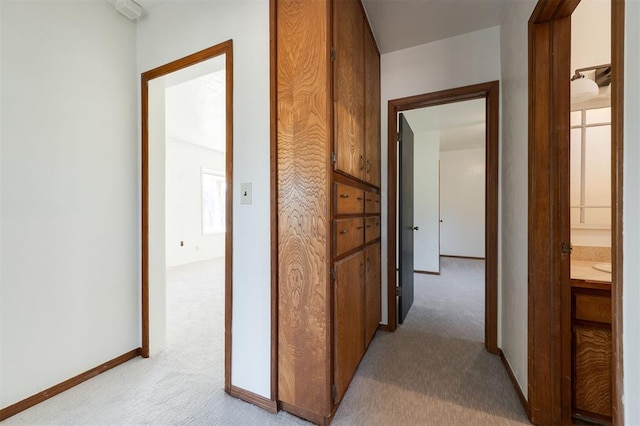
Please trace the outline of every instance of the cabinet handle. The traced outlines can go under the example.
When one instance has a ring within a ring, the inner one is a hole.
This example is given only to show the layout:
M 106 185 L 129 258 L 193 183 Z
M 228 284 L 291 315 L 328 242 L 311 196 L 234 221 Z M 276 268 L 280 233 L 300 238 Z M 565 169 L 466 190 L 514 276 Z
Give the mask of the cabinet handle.
M 364 162 L 365 164 L 364 158 L 361 154 L 360 156 L 360 170 L 363 170 L 364 168 Z
M 359 201 L 362 201 L 364 199 L 361 197 L 357 197 L 358 202 Z
M 369 173 L 371 169 L 371 163 L 368 159 L 367 161 L 367 173 Z
M 364 227 L 364 226 L 360 226 L 360 227 L 355 228 L 358 230 L 365 228 Z
M 347 234 L 349 232 L 348 228 L 347 230 L 342 230 L 338 232 L 341 234 Z
M 366 228 L 370 228 L 373 226 L 371 225 L 366 225 Z
M 367 198 L 366 201 L 369 202 L 373 200 L 371 198 Z
M 349 194 L 340 194 L 339 197 L 344 199 L 349 198 Z

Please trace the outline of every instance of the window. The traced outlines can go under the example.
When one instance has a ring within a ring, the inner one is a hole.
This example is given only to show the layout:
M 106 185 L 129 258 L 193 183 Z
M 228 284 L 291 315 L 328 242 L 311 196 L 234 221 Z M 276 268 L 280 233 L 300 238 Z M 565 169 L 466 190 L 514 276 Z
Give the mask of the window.
M 571 145 L 570 184 L 571 224 L 572 228 L 598 228 L 609 229 L 611 224 L 611 107 L 581 110 L 571 112 Z
M 225 201 L 226 187 L 225 176 L 221 173 L 208 170 L 202 170 L 202 229 L 203 235 L 225 232 Z

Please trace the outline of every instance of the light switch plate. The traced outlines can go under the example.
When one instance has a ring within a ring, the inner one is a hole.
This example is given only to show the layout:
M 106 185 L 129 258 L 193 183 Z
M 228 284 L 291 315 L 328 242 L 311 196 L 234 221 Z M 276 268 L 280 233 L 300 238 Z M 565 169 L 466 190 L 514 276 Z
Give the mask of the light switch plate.
M 252 204 L 252 184 L 250 183 L 241 183 L 240 187 L 241 191 L 241 193 L 240 204 Z

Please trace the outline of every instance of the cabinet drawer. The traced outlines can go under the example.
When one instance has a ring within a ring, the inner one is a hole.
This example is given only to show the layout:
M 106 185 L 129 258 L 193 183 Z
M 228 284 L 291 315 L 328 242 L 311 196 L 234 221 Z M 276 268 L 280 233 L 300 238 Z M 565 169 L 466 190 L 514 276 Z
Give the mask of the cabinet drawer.
M 334 221 L 334 256 L 339 256 L 362 245 L 364 241 L 364 222 L 363 218 L 353 218 L 351 219 L 338 219 Z
M 334 199 L 335 213 L 338 214 L 362 214 L 364 210 L 364 191 L 362 190 L 345 184 L 335 183 L 334 193 L 335 201 Z
M 369 217 L 365 218 L 365 243 L 373 241 L 380 237 L 380 219 L 379 215 L 374 217 Z
M 611 324 L 611 301 L 610 297 L 590 294 L 575 293 L 575 318 L 578 320 L 592 321 L 602 323 Z
M 381 208 L 380 195 L 372 192 L 367 191 L 365 194 L 365 213 L 369 214 L 370 213 L 375 213 L 380 214 Z

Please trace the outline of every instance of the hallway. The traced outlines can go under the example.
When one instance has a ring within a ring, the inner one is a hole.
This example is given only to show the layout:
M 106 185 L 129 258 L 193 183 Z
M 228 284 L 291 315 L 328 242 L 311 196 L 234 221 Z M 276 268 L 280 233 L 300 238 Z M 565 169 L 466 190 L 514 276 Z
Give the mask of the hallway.
M 442 258 L 442 276 L 416 275 L 414 305 L 405 322 L 395 333 L 378 332 L 360 366 L 332 423 L 336 425 L 496 425 L 529 424 L 499 358 L 483 350 L 483 261 Z M 182 318 L 181 323 L 171 325 L 168 342 L 177 342 L 159 355 L 146 360 L 137 358 L 7 420 L 6 425 L 21 424 L 113 425 L 154 424 L 225 425 L 308 424 L 282 411 L 277 416 L 226 395 L 223 390 L 222 339 L 203 336 L 216 336 L 223 332 L 224 313 L 217 301 L 222 297 L 222 261 L 209 261 L 183 266 L 180 281 L 171 270 L 168 288 L 177 304 L 170 306 L 173 319 Z M 202 277 L 219 276 L 217 285 L 202 285 Z M 177 281 L 189 285 L 189 292 L 180 293 Z M 192 294 L 195 287 L 202 290 L 199 296 Z
M 486 352 L 483 345 L 484 331 L 484 260 L 441 258 L 441 275 L 415 274 L 415 300 L 406 320 L 395 333 L 378 332 L 362 362 L 338 411 L 333 424 L 346 425 L 356 424 L 439 425 L 497 425 L 530 424 L 499 358 Z

